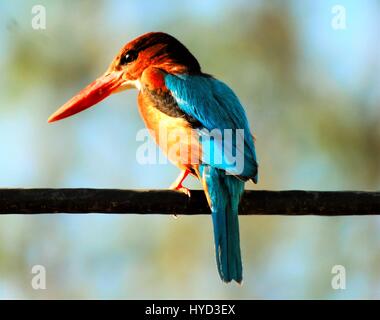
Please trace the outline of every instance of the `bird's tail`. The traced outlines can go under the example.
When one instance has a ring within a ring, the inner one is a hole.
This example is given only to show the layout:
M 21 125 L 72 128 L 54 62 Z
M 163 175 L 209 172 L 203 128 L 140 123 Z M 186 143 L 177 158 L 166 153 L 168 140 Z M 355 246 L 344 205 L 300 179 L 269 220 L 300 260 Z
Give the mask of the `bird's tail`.
M 241 196 L 244 191 L 244 182 L 231 175 L 228 175 L 222 170 L 208 166 L 202 166 L 200 172 L 202 176 L 202 180 L 207 198 L 208 199 L 212 214 L 217 265 L 220 277 L 225 283 L 234 280 L 240 284 L 242 281 L 242 265 L 240 247 L 239 232 L 238 209 Z

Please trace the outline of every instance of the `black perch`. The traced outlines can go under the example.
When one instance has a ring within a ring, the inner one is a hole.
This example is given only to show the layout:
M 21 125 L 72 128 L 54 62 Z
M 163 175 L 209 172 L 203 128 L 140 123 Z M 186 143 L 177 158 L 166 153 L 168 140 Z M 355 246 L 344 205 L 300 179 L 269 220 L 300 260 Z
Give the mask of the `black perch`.
M 92 189 L 82 188 L 80 189 L 0 189 L 0 214 L 31 214 L 64 213 L 78 214 L 93 213 L 126 214 L 166 214 L 189 215 L 210 214 L 210 210 L 207 204 L 203 190 L 191 190 L 191 199 L 181 192 L 169 190 L 132 190 L 110 189 Z M 292 216 L 305 215 L 336 216 L 357 215 L 375 215 L 380 214 L 380 192 L 348 191 L 264 191 L 245 191 L 240 208 L 240 215 L 288 215 Z

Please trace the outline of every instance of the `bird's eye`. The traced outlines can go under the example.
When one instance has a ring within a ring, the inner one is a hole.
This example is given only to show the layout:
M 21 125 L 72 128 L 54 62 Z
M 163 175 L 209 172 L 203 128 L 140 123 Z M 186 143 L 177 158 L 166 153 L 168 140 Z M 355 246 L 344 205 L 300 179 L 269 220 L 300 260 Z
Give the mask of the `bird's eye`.
M 120 63 L 121 65 L 125 65 L 136 60 L 138 55 L 136 51 L 132 50 L 130 50 L 123 56 L 122 57 Z

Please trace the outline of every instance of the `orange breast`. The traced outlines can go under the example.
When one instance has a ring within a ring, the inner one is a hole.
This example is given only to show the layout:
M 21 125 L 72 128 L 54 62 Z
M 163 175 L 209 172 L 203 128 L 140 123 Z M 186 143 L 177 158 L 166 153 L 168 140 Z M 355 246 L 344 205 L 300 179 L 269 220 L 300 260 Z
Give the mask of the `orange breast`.
M 182 169 L 188 169 L 195 166 L 200 163 L 201 157 L 201 147 L 196 130 L 192 129 L 188 122 L 184 118 L 178 117 L 172 117 L 162 112 L 155 107 L 154 102 L 149 99 L 149 97 L 140 92 L 138 99 L 139 109 L 141 115 L 147 127 L 151 132 L 152 136 L 169 160 Z

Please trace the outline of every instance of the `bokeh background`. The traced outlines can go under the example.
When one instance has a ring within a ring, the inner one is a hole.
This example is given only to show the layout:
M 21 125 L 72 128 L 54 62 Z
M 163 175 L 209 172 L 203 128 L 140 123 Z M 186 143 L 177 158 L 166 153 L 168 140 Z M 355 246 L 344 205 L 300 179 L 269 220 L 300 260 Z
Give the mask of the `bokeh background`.
M 136 159 L 136 132 L 144 126 L 136 107 L 137 92 L 132 91 L 112 96 L 94 108 L 75 117 L 52 125 L 46 123 L 47 117 L 76 92 L 103 72 L 122 45 L 138 35 L 150 31 L 165 31 L 179 38 L 200 61 L 203 69 L 228 83 L 236 92 L 245 106 L 257 139 L 257 150 L 260 162 L 260 183 L 256 186 L 248 184 L 247 188 L 271 189 L 340 190 L 380 190 L 380 0 L 305 1 L 200 0 L 182 1 L 39 1 L 0 1 L 0 187 L 52 187 L 167 188 L 177 176 L 179 170 L 170 164 L 139 165 Z M 145 216 L 67 215 L 15 216 L 0 216 L 0 298 L 65 298 L 127 298 L 179 299 L 206 298 L 276 299 L 311 298 L 380 298 L 380 217 L 309 217 L 253 216 L 240 218 L 245 278 L 243 286 L 225 285 L 219 280 L 215 265 L 211 220 L 206 216 L 173 218 L 159 215 Z M 37 264 L 47 268 L 47 290 L 33 290 L 31 268 Z M 31 8 L 37 4 L 44 5 L 47 13 L 46 30 L 33 30 Z M 346 290 L 333 290 L 331 268 L 338 264 L 345 266 L 347 274 Z M 346 8 L 346 30 L 335 30 L 331 24 L 335 3 Z M 188 187 L 200 188 L 199 182 L 189 179 Z

